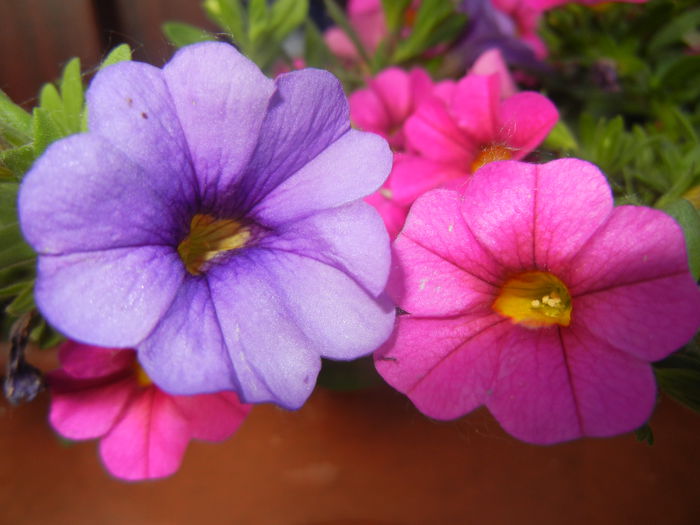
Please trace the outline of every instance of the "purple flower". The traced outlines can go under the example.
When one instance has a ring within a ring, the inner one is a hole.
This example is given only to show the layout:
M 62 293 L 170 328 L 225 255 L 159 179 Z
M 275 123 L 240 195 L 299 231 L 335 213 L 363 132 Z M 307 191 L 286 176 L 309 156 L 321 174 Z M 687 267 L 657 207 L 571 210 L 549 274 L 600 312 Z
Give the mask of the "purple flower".
M 383 138 L 350 129 L 347 103 L 338 81 L 328 72 L 308 69 L 269 79 L 230 45 L 204 42 L 181 50 L 162 70 L 136 61 L 118 64 L 99 72 L 87 93 L 90 131 L 53 144 L 25 178 L 18 201 L 24 235 L 39 254 L 35 300 L 48 321 L 74 340 L 107 347 L 135 347 L 142 366 L 157 385 L 173 395 L 235 390 L 246 403 L 272 401 L 289 408 L 299 407 L 312 391 L 322 356 L 346 361 L 371 352 L 388 337 L 393 325 L 394 310 L 383 294 L 390 259 L 387 234 L 377 213 L 360 199 L 378 189 L 391 169 L 391 154 Z

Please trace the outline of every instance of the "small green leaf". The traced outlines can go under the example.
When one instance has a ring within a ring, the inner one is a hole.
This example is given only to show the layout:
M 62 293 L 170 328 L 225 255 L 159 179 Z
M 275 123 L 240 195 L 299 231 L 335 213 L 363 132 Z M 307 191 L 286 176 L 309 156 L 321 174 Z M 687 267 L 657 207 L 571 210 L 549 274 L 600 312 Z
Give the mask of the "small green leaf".
M 268 34 L 268 26 L 269 14 L 266 0 L 250 0 L 248 6 L 248 34 L 251 45 L 255 49 L 261 46 L 263 40 L 267 40 Z
M 654 36 L 649 43 L 648 48 L 649 52 L 656 53 L 661 49 L 675 43 L 677 44 L 683 42 L 683 37 L 692 31 L 700 25 L 700 9 L 695 9 L 674 17 L 660 30 Z
M 408 9 L 411 4 L 411 0 L 382 0 L 382 6 L 387 26 L 390 32 L 397 33 L 403 27 L 404 23 L 406 10 Z
M 32 136 L 31 115 L 19 106 L 13 103 L 11 99 L 0 89 L 0 138 L 14 146 L 21 146 L 26 144 L 32 140 Z
M 661 361 L 654 364 L 654 371 L 660 388 L 676 400 L 694 410 L 700 412 L 700 356 L 690 352 L 686 350 L 678 352 Z
M 186 46 L 195 43 L 207 41 L 215 41 L 216 37 L 207 31 L 189 24 L 171 21 L 172 22 L 165 22 L 161 27 L 166 37 L 172 45 L 178 48 Z
M 683 230 L 685 237 L 690 269 L 693 276 L 697 281 L 700 277 L 700 216 L 691 203 L 684 199 L 679 199 L 663 209 L 679 223 Z
M 0 163 L 8 168 L 12 173 L 16 179 L 20 179 L 31 167 L 35 159 L 35 150 L 34 145 L 30 143 L 19 147 L 3 151 L 0 151 Z
M 550 149 L 558 151 L 568 152 L 576 150 L 578 147 L 576 140 L 569 128 L 563 120 L 559 120 L 550 132 L 544 142 L 544 147 Z
M 272 4 L 270 11 L 269 26 L 273 40 L 277 43 L 281 43 L 288 35 L 302 24 L 308 15 L 308 0 L 278 0 Z
M 114 48 L 110 52 L 101 64 L 99 68 L 100 70 L 111 65 L 121 62 L 126 61 L 131 61 L 132 57 L 131 50 L 128 44 L 122 44 Z
M 47 83 L 42 88 L 39 95 L 39 106 L 49 114 L 52 116 L 56 114 L 62 114 L 64 110 L 64 105 L 58 90 L 53 84 Z
M 635 431 L 635 436 L 638 442 L 645 443 L 651 447 L 654 443 L 654 437 L 652 429 L 649 424 L 645 424 Z
M 236 43 L 245 51 L 249 49 L 248 35 L 246 25 L 246 12 L 240 0 L 205 0 L 203 6 L 205 11 L 211 19 L 231 35 L 234 42 Z
M 5 311 L 12 316 L 17 317 L 31 310 L 35 307 L 33 293 L 33 281 L 24 287 L 24 288 L 6 308 Z
M 34 149 L 35 157 L 40 156 L 49 144 L 65 136 L 65 130 L 59 127 L 46 109 L 40 107 L 36 107 L 33 112 Z
M 33 280 L 31 281 L 25 281 L 14 283 L 10 285 L 0 288 L 0 298 L 4 299 L 10 297 L 14 297 L 18 294 L 22 292 L 28 286 L 33 285 Z
M 306 20 L 305 25 L 305 48 L 304 57 L 307 67 L 327 68 L 328 64 L 334 61 L 334 57 L 325 42 L 321 34 L 312 20 Z
M 63 104 L 64 115 L 64 120 L 69 134 L 78 133 L 81 129 L 81 123 L 84 106 L 84 90 L 81 77 L 80 62 L 79 58 L 74 58 L 69 61 L 64 70 L 60 84 L 60 91 Z

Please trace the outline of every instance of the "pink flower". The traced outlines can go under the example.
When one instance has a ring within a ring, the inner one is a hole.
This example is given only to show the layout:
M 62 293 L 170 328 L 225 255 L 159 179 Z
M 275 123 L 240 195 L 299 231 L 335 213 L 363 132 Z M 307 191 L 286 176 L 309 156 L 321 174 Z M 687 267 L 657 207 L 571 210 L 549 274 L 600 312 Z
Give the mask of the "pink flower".
M 501 98 L 509 98 L 517 93 L 517 88 L 501 52 L 499 48 L 492 48 L 483 52 L 477 59 L 467 73 L 485 76 L 497 74 L 499 79 L 500 93 Z
M 373 53 L 381 41 L 387 34 L 387 28 L 380 0 L 348 0 L 347 13 L 349 21 L 368 53 Z M 332 27 L 325 32 L 324 38 L 332 53 L 339 57 L 352 62 L 357 61 L 359 57 L 356 47 L 340 27 Z
M 544 10 L 552 9 L 552 8 L 567 4 L 574 3 L 590 6 L 606 3 L 618 2 L 623 3 L 646 3 L 648 0 L 519 0 L 535 9 Z M 504 0 L 496 0 L 500 2 Z
M 374 356 L 377 370 L 391 385 L 408 396 L 423 414 L 439 419 L 453 419 L 485 404 L 505 430 L 521 440 L 544 445 L 585 436 L 608 436 L 636 429 L 650 417 L 657 392 L 650 362 L 663 358 L 687 342 L 700 326 L 700 293 L 689 271 L 682 230 L 668 215 L 653 209 L 630 206 L 613 207 L 610 189 L 603 175 L 594 165 L 575 159 L 563 159 L 540 165 L 509 161 L 492 163 L 479 170 L 467 183 L 462 194 L 445 188 L 430 192 L 414 203 L 404 228 L 394 244 L 395 263 L 390 292 L 408 315 L 399 317 L 395 334 Z
M 431 78 L 426 71 L 420 68 L 415 68 L 408 72 L 392 66 L 367 81 L 367 88 L 359 90 L 349 96 L 350 111 L 351 121 L 359 128 L 365 131 L 373 132 L 387 139 L 394 151 L 403 151 L 405 147 L 405 139 L 403 129 L 404 124 L 407 118 L 412 115 L 418 105 L 430 95 L 433 85 Z
M 50 373 L 49 382 L 52 395 L 49 420 L 54 429 L 66 439 L 79 440 L 100 438 L 100 455 L 108 471 L 116 477 L 128 480 L 154 479 L 172 475 L 179 467 L 188 443 L 192 439 L 211 441 L 221 441 L 231 436 L 243 421 L 250 410 L 250 405 L 241 404 L 234 392 L 226 392 L 188 396 L 174 396 L 161 390 L 151 382 L 137 363 L 135 351 L 95 347 L 69 341 L 60 346 L 59 358 L 63 368 Z

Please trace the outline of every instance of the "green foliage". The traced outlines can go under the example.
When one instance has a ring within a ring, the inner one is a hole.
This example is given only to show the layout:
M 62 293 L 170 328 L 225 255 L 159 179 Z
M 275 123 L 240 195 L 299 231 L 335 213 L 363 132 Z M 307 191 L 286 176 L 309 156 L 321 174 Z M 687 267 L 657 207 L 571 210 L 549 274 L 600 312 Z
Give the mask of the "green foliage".
M 683 229 L 685 237 L 690 269 L 693 276 L 696 280 L 700 279 L 700 216 L 691 203 L 684 199 L 679 199 L 669 205 L 663 210 L 676 219 Z
M 698 341 L 696 340 L 687 345 L 684 350 L 678 352 L 659 362 L 654 364 L 654 369 L 657 381 L 661 389 L 676 400 L 697 412 L 700 412 L 700 354 L 698 350 Z
M 129 61 L 132 59 L 131 48 L 126 44 L 121 44 L 113 49 L 102 62 L 99 67 L 100 70 L 111 65 L 121 62 L 125 61 Z
M 162 26 L 162 30 L 166 37 L 172 45 L 178 48 L 195 43 L 207 41 L 216 41 L 216 36 L 200 28 L 185 23 L 177 22 L 165 22 Z
M 206 0 L 202 6 L 209 17 L 227 33 L 232 42 L 238 46 L 241 52 L 265 70 L 270 69 L 278 58 L 289 60 L 284 49 L 284 42 L 291 33 L 305 24 L 308 12 L 308 0 L 275 0 L 270 6 L 266 0 L 250 0 L 246 5 L 239 0 Z M 186 44 L 173 40 L 167 32 L 166 33 L 173 43 L 178 46 Z M 188 26 L 188 31 L 191 38 L 194 28 Z
M 646 424 L 641 427 L 635 431 L 635 436 L 637 440 L 641 443 L 645 443 L 651 447 L 654 443 L 654 437 L 651 426 L 648 424 Z
M 3 144 L 10 146 L 21 146 L 27 143 L 31 140 L 31 116 L 23 109 L 19 106 L 13 103 L 5 93 L 0 90 L 0 150 L 3 149 Z

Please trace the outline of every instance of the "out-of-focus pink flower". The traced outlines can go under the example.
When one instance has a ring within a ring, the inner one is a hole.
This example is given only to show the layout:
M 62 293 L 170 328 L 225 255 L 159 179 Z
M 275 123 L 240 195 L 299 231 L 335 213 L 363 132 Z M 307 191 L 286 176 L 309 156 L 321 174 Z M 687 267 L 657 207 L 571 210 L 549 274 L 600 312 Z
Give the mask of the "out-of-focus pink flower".
M 502 13 L 508 16 L 514 26 L 513 33 L 517 35 L 519 39 L 526 43 L 534 52 L 537 57 L 541 59 L 547 57 L 547 49 L 544 43 L 537 34 L 537 28 L 542 14 L 543 8 L 539 7 L 528 0 L 491 0 L 495 8 Z
M 431 92 L 433 85 L 431 78 L 426 71 L 420 68 L 415 68 L 408 72 L 396 67 L 391 67 L 381 72 L 376 76 L 367 80 L 367 88 L 359 90 L 349 96 L 351 120 L 355 126 L 365 131 L 377 133 L 388 141 L 394 151 L 403 151 L 405 147 L 405 140 L 403 128 L 405 121 L 414 112 L 416 108 Z
M 467 73 L 485 76 L 496 74 L 499 76 L 500 86 L 500 94 L 501 98 L 507 98 L 516 94 L 518 90 L 511 74 L 499 48 L 492 48 L 483 52 L 477 59 Z
M 394 244 L 394 268 L 389 290 L 399 306 L 410 314 L 398 317 L 395 336 L 374 355 L 378 372 L 399 391 L 405 393 L 424 414 L 437 419 L 453 419 L 485 404 L 504 428 L 516 438 L 542 445 L 587 436 L 608 436 L 637 429 L 650 417 L 656 398 L 655 379 L 649 363 L 663 358 L 687 342 L 700 326 L 700 293 L 689 271 L 683 233 L 673 219 L 658 210 L 632 206 L 613 207 L 611 191 L 602 173 L 589 163 L 575 159 L 563 159 L 540 165 L 510 161 L 490 163 L 469 179 L 462 193 L 438 188 L 414 202 L 404 228 Z
M 403 188 L 400 192 L 402 203 L 409 204 L 425 191 L 462 178 L 490 162 L 498 160 L 521 159 L 539 145 L 559 119 L 555 106 L 545 97 L 535 92 L 521 92 L 506 98 L 501 98 L 500 75 L 496 74 L 485 76 L 471 74 L 455 83 L 445 82 L 435 88 L 434 96 L 424 101 L 407 121 L 405 127 L 408 150 L 413 152 L 403 160 L 400 171 L 394 168 L 392 176 L 394 186 Z
M 387 28 L 382 7 L 380 0 L 349 0 L 347 7 L 348 19 L 364 47 L 370 54 L 374 52 L 382 39 L 387 35 Z M 332 27 L 325 32 L 324 38 L 331 52 L 341 58 L 353 62 L 359 59 L 358 50 L 343 30 L 338 27 Z
M 250 405 L 242 404 L 234 392 L 225 392 L 187 396 L 170 395 L 152 383 L 137 363 L 135 351 L 90 346 L 68 341 L 59 348 L 59 358 L 63 367 L 49 374 L 49 384 L 52 396 L 49 420 L 54 429 L 65 438 L 73 440 L 100 439 L 100 455 L 108 471 L 116 477 L 128 480 L 154 479 L 169 476 L 179 468 L 189 440 L 221 441 L 232 435 L 243 421 L 250 410 Z

